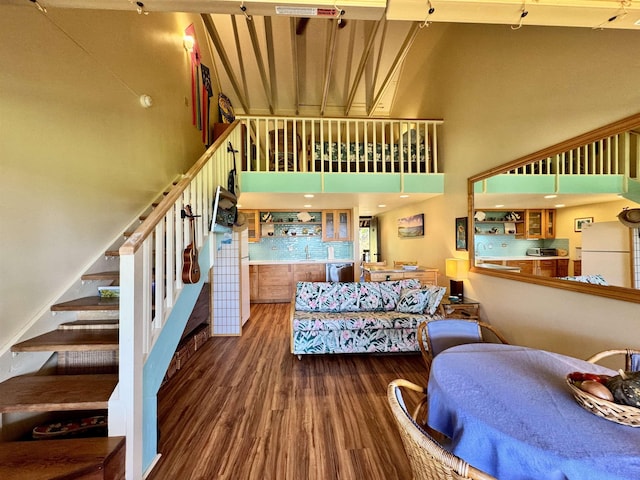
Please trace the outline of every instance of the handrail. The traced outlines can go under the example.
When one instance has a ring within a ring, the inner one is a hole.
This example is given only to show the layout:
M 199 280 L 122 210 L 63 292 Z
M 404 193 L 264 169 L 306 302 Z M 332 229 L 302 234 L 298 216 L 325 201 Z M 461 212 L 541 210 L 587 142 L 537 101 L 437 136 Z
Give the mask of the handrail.
M 212 202 L 217 184 L 226 183 L 227 174 L 233 167 L 233 160 L 225 146 L 228 141 L 240 143 L 239 121 L 236 121 L 208 148 L 120 248 L 120 306 L 119 383 L 109 402 L 109 436 L 126 435 L 125 471 L 127 480 L 140 480 L 149 461 L 149 449 L 155 446 L 155 440 L 142 433 L 149 430 L 148 421 L 155 422 L 155 408 L 148 405 L 149 396 L 155 399 L 155 392 L 143 391 L 143 384 L 148 389 L 155 379 L 146 379 L 145 364 L 184 289 L 184 283 L 180 274 L 183 266 L 183 252 L 186 245 L 193 240 L 198 248 L 209 242 L 209 220 L 212 214 Z M 187 204 L 192 205 L 196 217 L 195 239 L 189 239 L 189 229 L 185 227 L 181 212 Z M 201 271 L 208 271 L 213 261 L 211 255 L 199 259 Z M 146 408 L 152 408 L 152 412 L 144 415 Z

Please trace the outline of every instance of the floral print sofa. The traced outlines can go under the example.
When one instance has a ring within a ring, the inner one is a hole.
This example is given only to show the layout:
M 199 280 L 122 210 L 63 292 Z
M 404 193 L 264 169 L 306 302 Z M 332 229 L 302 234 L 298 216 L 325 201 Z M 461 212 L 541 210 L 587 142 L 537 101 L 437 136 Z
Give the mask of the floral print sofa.
M 299 282 L 291 305 L 291 352 L 299 356 L 306 354 L 407 352 L 420 351 L 416 334 L 418 323 L 429 319 L 442 317 L 436 313 L 446 289 L 439 286 L 421 286 L 417 279 L 375 282 Z

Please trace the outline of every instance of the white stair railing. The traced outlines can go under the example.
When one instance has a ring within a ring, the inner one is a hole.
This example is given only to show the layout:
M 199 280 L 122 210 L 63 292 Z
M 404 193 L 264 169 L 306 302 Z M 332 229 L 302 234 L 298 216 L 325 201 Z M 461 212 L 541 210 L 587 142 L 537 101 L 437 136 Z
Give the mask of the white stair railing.
M 233 158 L 227 150 L 227 142 L 231 141 L 233 145 L 240 145 L 240 131 L 237 120 L 214 143 L 183 177 L 120 248 L 120 318 L 119 385 L 110 402 L 109 411 L 109 435 L 126 435 L 126 480 L 141 480 L 143 473 L 143 368 L 147 358 L 164 327 L 184 286 L 181 275 L 184 249 L 190 243 L 188 221 L 180 215 L 186 205 L 190 205 L 193 213 L 197 215 L 194 241 L 199 250 L 208 239 L 213 197 L 217 185 L 226 186 L 228 173 L 233 167 Z M 200 257 L 201 275 L 207 275 L 213 259 Z

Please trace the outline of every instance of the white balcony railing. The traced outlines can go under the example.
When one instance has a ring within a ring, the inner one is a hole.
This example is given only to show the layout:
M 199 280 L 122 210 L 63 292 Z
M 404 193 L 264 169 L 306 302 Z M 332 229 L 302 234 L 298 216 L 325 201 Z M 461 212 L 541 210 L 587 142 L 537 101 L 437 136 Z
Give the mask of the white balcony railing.
M 425 120 L 349 118 L 261 117 L 255 116 L 239 116 L 244 125 L 243 149 L 249 159 L 243 167 L 243 171 L 256 172 L 383 173 L 441 173 L 438 157 L 438 128 L 443 122 L 439 120 Z

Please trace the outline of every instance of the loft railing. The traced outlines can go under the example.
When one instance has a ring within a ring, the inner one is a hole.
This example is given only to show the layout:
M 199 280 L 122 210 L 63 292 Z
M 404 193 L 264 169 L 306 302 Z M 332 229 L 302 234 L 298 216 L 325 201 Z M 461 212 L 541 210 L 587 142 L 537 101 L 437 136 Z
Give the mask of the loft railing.
M 550 157 L 544 158 L 507 172 L 510 175 L 579 175 L 583 176 L 596 175 L 622 175 L 628 178 L 640 179 L 640 135 L 634 132 L 625 132 L 620 134 L 611 136 Z
M 238 116 L 243 124 L 243 147 L 247 160 L 243 166 L 243 171 L 287 173 L 292 172 L 339 173 L 442 173 L 438 160 L 438 128 L 443 122 L 439 120 L 380 119 L 360 118 L 325 118 Z
M 212 213 L 212 202 L 217 184 L 226 185 L 227 174 L 233 167 L 233 159 L 227 151 L 227 140 L 239 144 L 240 138 L 239 129 L 235 128 L 239 122 L 234 122 L 191 168 L 120 248 L 120 317 L 119 384 L 109 403 L 109 435 L 126 435 L 126 479 L 131 480 L 141 479 L 143 474 L 143 423 L 144 409 L 143 392 L 145 363 L 161 333 L 184 287 L 182 279 L 183 251 L 190 242 L 188 221 L 182 218 L 181 211 L 189 204 L 195 215 L 200 215 L 195 220 L 195 243 L 199 250 L 209 241 L 209 223 Z M 211 258 L 199 258 L 203 277 L 213 262 Z

